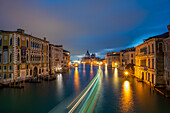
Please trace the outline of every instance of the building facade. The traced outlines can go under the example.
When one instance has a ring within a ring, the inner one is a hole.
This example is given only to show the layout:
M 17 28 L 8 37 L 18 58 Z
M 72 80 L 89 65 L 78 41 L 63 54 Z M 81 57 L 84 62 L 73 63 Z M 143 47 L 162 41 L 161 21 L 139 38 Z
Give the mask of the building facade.
M 49 54 L 49 62 L 50 70 L 50 74 L 53 74 L 57 72 L 62 72 L 63 60 L 63 46 L 61 45 L 56 45 L 50 44 L 50 48 L 48 49 L 50 49 Z
M 63 49 L 63 62 L 62 69 L 64 70 L 68 70 L 70 66 L 70 52 L 66 50 Z
M 110 52 L 106 54 L 105 55 L 105 64 L 109 67 L 119 67 L 120 65 L 120 52 Z
M 17 79 L 22 78 L 20 79 L 25 79 L 25 77 L 35 76 L 44 75 L 48 75 L 49 67 L 49 42 L 48 42 L 45 37 L 43 41 L 42 39 L 24 33 L 24 30 L 20 29 L 17 29 L 17 31 L 0 31 L 0 74 L 2 75 L 0 75 L 2 79 Z
M 128 48 L 124 50 L 121 51 L 122 55 L 121 54 L 122 58 L 122 65 L 126 65 L 125 66 L 129 64 L 135 64 L 135 48 L 134 47 L 132 48 Z
M 169 37 L 169 33 L 164 33 L 164 34 L 148 38 L 149 39 L 144 40 L 144 42 L 136 47 L 136 53 L 135 51 L 136 56 L 135 58 L 136 62 L 135 71 L 135 76 L 140 79 L 149 84 L 156 87 L 164 87 L 165 83 L 164 74 L 164 53 L 163 48 L 164 42 L 162 41 L 168 37 Z
M 169 91 L 170 89 L 170 24 L 168 27 L 169 33 L 169 37 L 165 39 L 164 40 L 164 75 L 165 79 L 166 83 L 165 81 L 166 85 L 166 87 Z

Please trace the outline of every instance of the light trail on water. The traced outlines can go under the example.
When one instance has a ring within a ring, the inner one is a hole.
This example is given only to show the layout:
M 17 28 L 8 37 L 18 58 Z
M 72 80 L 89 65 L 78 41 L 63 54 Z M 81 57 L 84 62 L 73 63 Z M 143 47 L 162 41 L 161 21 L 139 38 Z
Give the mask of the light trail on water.
M 67 107 L 68 110 L 69 108 L 69 113 L 76 112 L 74 111 L 78 112 L 76 111 L 81 112 L 92 112 L 94 110 L 96 103 L 98 99 L 99 93 L 101 88 L 103 75 L 103 70 L 102 72 L 101 68 L 99 68 L 97 73 L 96 75 L 88 85 L 80 94 L 80 95 L 76 97 L 77 98 L 73 100 Z

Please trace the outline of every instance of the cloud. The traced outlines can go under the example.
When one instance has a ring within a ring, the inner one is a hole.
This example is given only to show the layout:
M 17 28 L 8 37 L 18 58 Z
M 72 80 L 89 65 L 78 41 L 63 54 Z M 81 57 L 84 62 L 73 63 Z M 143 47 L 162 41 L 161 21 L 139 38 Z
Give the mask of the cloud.
M 0 29 L 9 30 L 15 30 L 18 28 L 23 28 L 27 33 L 32 34 L 41 38 L 46 37 L 51 42 L 57 44 L 63 44 L 65 48 L 71 51 L 71 55 L 76 57 L 77 55 L 80 56 L 84 54 L 88 50 L 92 52 L 96 52 L 101 56 L 110 50 L 116 51 L 122 48 L 130 47 L 142 42 L 142 39 L 154 35 L 165 32 L 167 31 L 166 27 L 170 22 L 170 11 L 169 7 L 170 1 L 168 0 L 137 0 L 139 1 L 133 0 L 129 1 L 125 0 L 118 0 L 120 1 L 113 0 L 74 0 L 70 1 L 66 0 L 28 0 L 30 1 L 22 0 L 1 0 L 0 5 Z

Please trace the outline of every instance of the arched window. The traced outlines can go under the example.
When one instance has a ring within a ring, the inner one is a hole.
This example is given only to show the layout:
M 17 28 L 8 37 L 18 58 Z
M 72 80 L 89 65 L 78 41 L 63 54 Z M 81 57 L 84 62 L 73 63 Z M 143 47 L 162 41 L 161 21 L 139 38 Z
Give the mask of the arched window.
M 32 54 L 31 56 L 31 62 L 32 60 Z
M 20 38 L 18 36 L 17 42 L 17 46 L 20 46 Z
M 17 57 L 17 61 L 20 61 L 20 54 L 18 53 Z
M 43 60 L 43 55 L 42 57 L 42 62 Z
M 162 43 L 159 43 L 158 48 L 159 46 L 159 52 L 163 52 L 163 48 Z

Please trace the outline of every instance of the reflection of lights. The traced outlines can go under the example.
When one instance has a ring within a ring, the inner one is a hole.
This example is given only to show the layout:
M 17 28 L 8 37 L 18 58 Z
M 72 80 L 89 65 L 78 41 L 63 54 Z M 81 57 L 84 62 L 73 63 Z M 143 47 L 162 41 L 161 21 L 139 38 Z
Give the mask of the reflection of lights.
M 78 90 L 80 86 L 79 80 L 79 76 L 78 67 L 75 67 L 74 76 L 74 78 L 75 90 Z
M 118 74 L 118 69 L 117 68 L 113 68 L 114 70 L 114 76 L 113 81 L 114 79 L 114 85 L 117 90 L 119 88 L 118 83 L 119 85 Z
M 125 81 L 124 85 L 126 90 L 129 90 L 129 81 Z
M 93 73 L 93 65 L 91 65 L 90 74 L 92 77 Z
M 128 112 L 132 109 L 133 103 L 132 90 L 130 86 L 130 82 L 126 80 L 127 81 L 124 81 L 122 88 L 123 88 L 121 96 L 121 106 L 120 104 L 122 112 Z
M 57 77 L 57 88 L 58 92 L 56 93 L 59 93 L 60 96 L 62 96 L 63 90 L 63 85 L 62 74 L 58 74 Z

